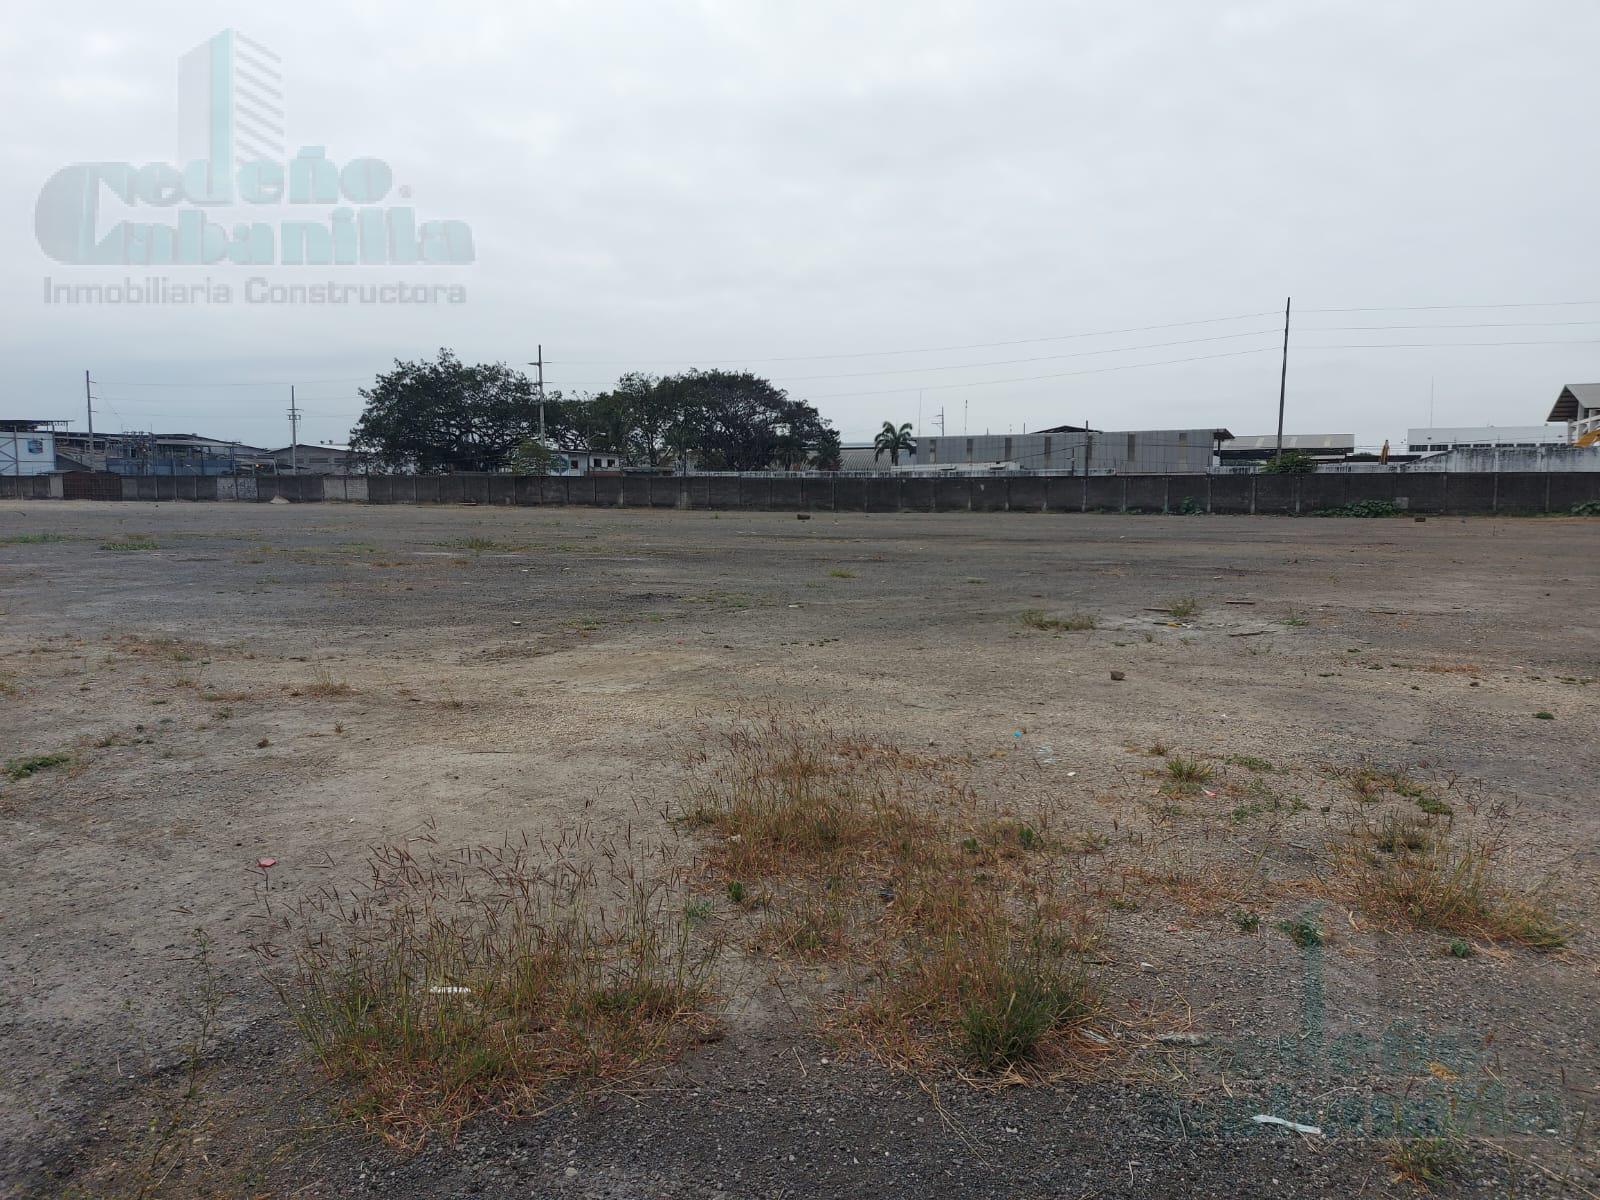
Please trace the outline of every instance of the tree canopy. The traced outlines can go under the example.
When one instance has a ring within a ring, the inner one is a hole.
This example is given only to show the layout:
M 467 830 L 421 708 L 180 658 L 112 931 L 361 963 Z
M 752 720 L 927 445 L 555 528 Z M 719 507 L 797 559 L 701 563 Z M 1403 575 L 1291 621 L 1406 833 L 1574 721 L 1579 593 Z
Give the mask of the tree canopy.
M 497 471 L 504 467 L 515 449 L 538 434 L 538 409 L 532 385 L 525 375 L 503 364 L 464 364 L 448 349 L 441 349 L 435 361 L 395 362 L 394 369 L 379 376 L 372 387 L 360 392 L 366 406 L 351 435 L 351 447 L 383 468 L 424 473 Z
M 752 471 L 778 467 L 838 469 L 840 436 L 809 402 L 793 399 L 769 381 L 746 371 L 691 370 L 670 376 L 627 373 L 608 391 L 578 399 L 550 391 L 545 400 L 546 450 L 588 447 L 648 467 L 690 463 L 702 469 Z M 444 348 L 435 361 L 399 362 L 361 394 L 367 405 L 351 436 L 352 447 L 385 469 L 424 472 L 526 470 L 549 459 L 538 447 L 538 399 L 528 377 L 504 364 L 465 364 Z
M 634 373 L 623 376 L 613 389 L 590 398 L 565 402 L 560 418 L 561 435 L 573 445 L 584 444 L 651 466 L 691 461 L 702 469 L 745 470 L 837 464 L 838 435 L 809 402 L 794 399 L 767 380 L 745 371 L 691 370 L 661 377 Z

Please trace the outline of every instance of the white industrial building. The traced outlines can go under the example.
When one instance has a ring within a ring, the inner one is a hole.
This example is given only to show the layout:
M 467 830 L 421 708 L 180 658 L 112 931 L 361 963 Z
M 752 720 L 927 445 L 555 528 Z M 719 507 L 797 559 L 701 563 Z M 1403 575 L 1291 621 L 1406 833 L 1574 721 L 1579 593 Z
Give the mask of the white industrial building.
M 1585 446 L 1600 444 L 1600 383 L 1570 384 L 1564 387 L 1551 411 L 1548 420 L 1566 422 L 1566 440 L 1572 445 Z
M 1414 428 L 1407 431 L 1407 444 L 1412 453 L 1431 453 L 1458 450 L 1512 449 L 1535 449 L 1545 446 L 1568 444 L 1567 431 L 1562 425 L 1548 425 Z
M 0 419 L 0 476 L 42 475 L 54 472 L 57 465 L 54 427 L 62 422 L 27 419 Z

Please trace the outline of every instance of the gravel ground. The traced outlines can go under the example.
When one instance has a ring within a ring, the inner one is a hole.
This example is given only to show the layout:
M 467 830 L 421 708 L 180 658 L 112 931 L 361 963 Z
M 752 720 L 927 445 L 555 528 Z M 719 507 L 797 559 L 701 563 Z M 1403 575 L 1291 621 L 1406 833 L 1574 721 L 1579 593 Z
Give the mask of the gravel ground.
M 0 759 L 67 758 L 0 781 L 0 1040 L 0 1191 L 20 1195 L 708 1196 L 1335 1196 L 1412 1194 L 1384 1162 L 1385 1136 L 1449 1127 L 1470 1140 L 1439 1194 L 1585 1196 L 1600 1190 L 1592 1104 L 1600 1078 L 1600 982 L 1589 937 L 1600 879 L 1598 521 L 1372 520 L 996 514 L 761 514 L 36 502 L 0 504 Z M 995 1089 L 946 1072 L 914 1077 L 822 1036 L 783 966 L 763 967 L 729 994 L 723 1036 L 653 1075 L 511 1122 L 489 1117 L 408 1157 L 333 1119 L 334 1090 L 305 1060 L 249 949 L 261 908 L 361 874 L 364 847 L 429 827 L 448 846 L 551 833 L 581 819 L 602 830 L 657 829 L 696 730 L 776 704 L 907 746 L 969 752 L 1050 799 L 1060 823 L 1106 840 L 1103 980 L 1130 1033 L 1116 1069 L 1084 1080 Z M 1539 893 L 1573 933 L 1556 954 L 1479 941 L 1473 958 L 1450 958 L 1447 937 L 1369 910 L 1332 886 L 1280 889 L 1250 935 L 1237 928 L 1228 882 L 1251 863 L 1285 881 L 1317 879 L 1351 806 L 1347 772 L 1364 763 L 1399 767 L 1453 807 L 1461 827 L 1497 831 L 1506 877 Z M 223 994 L 192 1114 L 152 1178 L 149 1126 L 182 1087 L 194 1022 L 196 928 L 209 936 Z M 1215 804 L 1163 805 L 1150 775 L 1155 742 L 1215 764 Z M 1024 612 L 1095 614 L 1095 630 L 1051 633 L 1023 623 Z M 1309 911 L 1327 932 L 1322 946 L 1300 947 L 1272 927 Z M 1258 1112 L 1325 1127 L 1323 1138 L 1252 1124 Z M 1168 1027 L 1202 1044 L 1153 1042 Z

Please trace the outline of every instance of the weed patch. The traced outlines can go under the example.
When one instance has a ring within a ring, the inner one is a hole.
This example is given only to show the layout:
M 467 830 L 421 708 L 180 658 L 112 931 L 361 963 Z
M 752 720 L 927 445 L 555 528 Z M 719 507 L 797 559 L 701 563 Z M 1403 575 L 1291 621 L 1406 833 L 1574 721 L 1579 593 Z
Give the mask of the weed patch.
M 1185 620 L 1192 617 L 1198 613 L 1201 607 L 1197 598 L 1191 595 L 1187 595 L 1169 602 L 1164 611 L 1175 620 Z
M 523 843 L 440 852 L 429 842 L 377 846 L 370 851 L 368 883 L 352 891 L 323 890 L 284 913 L 268 908 L 275 933 L 258 946 L 272 981 L 318 1062 L 349 1089 L 348 1108 L 388 1141 L 411 1148 L 483 1111 L 527 1112 L 552 1085 L 626 1077 L 666 1058 L 712 1022 L 709 977 L 718 944 L 697 930 L 672 863 L 639 850 L 597 845 L 585 831 L 533 848 Z
M 1404 514 L 1404 510 L 1389 500 L 1368 499 L 1353 502 L 1340 506 L 1314 510 L 1312 515 L 1322 517 L 1345 517 L 1368 518 L 1397 517 Z
M 1020 614 L 1021 623 L 1031 629 L 1056 632 L 1066 631 L 1075 632 L 1089 631 L 1097 628 L 1097 619 L 1093 614 L 1077 613 L 1062 617 L 1054 617 L 1040 609 L 1029 609 Z
M 1490 837 L 1453 833 L 1445 823 L 1420 824 L 1391 816 L 1361 831 L 1346 857 L 1357 892 L 1372 906 L 1397 914 L 1417 925 L 1452 934 L 1521 944 L 1537 950 L 1554 950 L 1566 944 L 1568 932 L 1536 898 L 1505 883 L 1497 863 L 1502 846 Z
M 1425 1189 L 1435 1184 L 1442 1183 L 1465 1167 L 1468 1157 L 1465 1148 L 1457 1139 L 1443 1136 L 1390 1139 L 1386 1144 L 1384 1161 L 1394 1171 L 1397 1178 L 1406 1180 Z
M 1067 1055 L 1075 1028 L 1097 1008 L 1097 987 L 1083 956 L 1095 939 L 1084 909 L 1067 896 L 1062 882 L 1071 851 L 1051 834 L 1043 813 L 1022 814 L 981 799 L 971 780 L 971 761 L 919 754 L 847 736 L 825 726 L 774 714 L 713 737 L 690 759 L 695 778 L 684 797 L 683 818 L 709 835 L 706 858 L 724 888 L 760 880 L 772 890 L 756 945 L 769 953 L 850 965 L 834 1020 L 890 1062 L 908 1065 L 966 1062 L 993 1071 L 1033 1070 Z
M 11 781 L 19 781 L 46 770 L 70 764 L 72 755 L 64 753 L 48 754 L 31 756 L 8 761 L 4 767 L 4 772 Z

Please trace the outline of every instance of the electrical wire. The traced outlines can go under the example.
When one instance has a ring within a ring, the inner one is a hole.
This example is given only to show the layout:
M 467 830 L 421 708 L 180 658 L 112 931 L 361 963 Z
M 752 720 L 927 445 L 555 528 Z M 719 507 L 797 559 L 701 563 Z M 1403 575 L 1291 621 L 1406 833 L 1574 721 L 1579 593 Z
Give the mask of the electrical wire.
M 880 357 L 994 348 L 1016 345 L 1153 331 L 1276 315 L 1274 310 L 1119 329 L 1092 331 L 992 342 L 909 349 L 866 351 L 810 355 L 753 357 L 679 356 L 668 359 L 577 359 L 545 360 L 546 367 L 555 362 L 578 365 L 624 365 L 641 361 L 730 363 L 815 361 L 827 359 Z
M 1519 308 L 1600 306 L 1600 301 L 1581 300 L 1577 301 L 1515 302 L 1495 304 L 1396 306 L 1383 306 L 1328 308 L 1306 308 L 1299 310 L 1304 313 L 1396 312 L 1409 311 L 1451 311 Z
M 1277 351 L 1276 346 L 1143 363 L 1120 364 L 1112 366 L 1026 377 L 929 385 L 867 391 L 819 394 L 809 398 L 817 400 L 825 400 L 852 397 L 882 395 L 1000 385 L 1011 383 L 1030 382 L 1143 368 L 1237 357 Z

